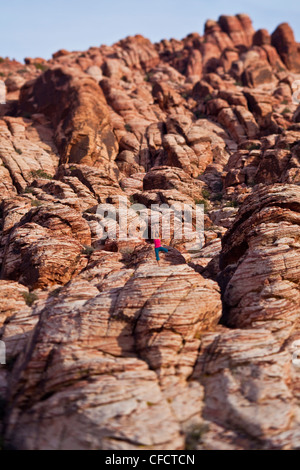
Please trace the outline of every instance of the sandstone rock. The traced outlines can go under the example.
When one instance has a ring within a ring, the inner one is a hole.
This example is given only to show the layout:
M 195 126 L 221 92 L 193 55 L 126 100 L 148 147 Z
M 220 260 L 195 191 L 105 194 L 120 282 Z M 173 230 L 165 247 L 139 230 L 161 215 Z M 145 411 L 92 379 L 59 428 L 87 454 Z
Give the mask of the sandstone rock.
M 62 157 L 62 162 L 81 163 L 86 163 L 92 166 L 100 166 L 104 163 L 113 162 L 118 149 L 116 141 L 110 126 L 107 107 L 101 90 L 92 78 L 74 71 L 58 67 L 46 72 L 33 83 L 27 83 L 21 91 L 20 102 L 21 109 L 30 112 L 41 112 L 48 116 L 56 129 L 55 138 Z
M 98 200 L 89 188 L 84 184 L 75 176 L 66 176 L 62 177 L 62 181 L 53 180 L 51 181 L 43 179 L 39 179 L 34 181 L 28 190 L 40 201 L 64 204 L 80 212 L 85 211 L 98 205 Z
M 221 51 L 227 47 L 227 48 L 231 48 L 235 47 L 230 37 L 223 31 L 222 31 L 221 27 L 219 23 L 213 20 L 207 20 L 205 24 L 204 30 L 205 34 L 205 38 L 208 43 L 213 43 L 217 46 L 217 50 Z M 204 45 L 202 50 L 206 50 Z M 216 57 L 220 56 L 218 54 Z
M 243 183 L 254 185 L 259 183 L 268 184 L 273 184 L 277 182 L 281 182 L 298 183 L 298 177 L 299 162 L 298 155 L 299 152 L 298 145 L 299 134 L 297 132 L 287 131 L 276 138 L 270 148 L 267 144 L 262 152 L 257 141 L 250 142 L 245 142 L 245 148 L 238 150 L 238 152 L 232 154 L 227 164 L 224 168 L 225 180 L 225 187 Z
M 258 448 L 263 449 L 288 449 L 297 448 L 299 441 L 299 434 L 297 430 L 299 425 L 299 418 L 296 409 L 296 395 L 290 383 L 290 378 L 293 374 L 289 351 L 280 351 L 280 343 L 269 333 L 264 329 L 258 328 L 254 330 L 243 330 L 237 329 L 226 332 L 222 330 L 217 333 L 204 335 L 202 346 L 204 355 L 200 355 L 200 360 L 195 370 L 195 376 L 199 374 L 207 395 L 204 411 L 206 418 L 218 424 L 222 429 L 230 430 L 236 439 L 226 439 L 226 434 L 221 436 L 214 427 L 212 433 L 218 442 L 214 442 L 208 432 L 202 438 L 202 448 L 208 449 L 221 448 L 228 448 L 228 444 L 234 447 L 239 446 L 243 449 L 253 450 Z M 230 400 L 226 400 L 228 396 L 232 396 Z
M 257 30 L 253 37 L 253 45 L 259 46 L 270 45 L 271 43 L 271 37 L 269 33 L 266 29 L 261 29 Z
M 0 370 L 0 398 L 3 404 L 6 397 L 10 371 L 18 355 L 23 351 L 30 334 L 35 325 L 38 320 L 38 315 L 32 315 L 32 309 L 28 304 L 34 303 L 37 299 L 36 295 L 28 292 L 26 287 L 15 282 L 0 280 L 0 287 L 1 306 L 0 311 L 0 338 L 5 344 L 5 365 L 1 365 Z M 2 432 L 2 424 L 3 414 L 0 423 L 0 428 Z
M 34 58 L 26 57 L 24 60 L 25 64 L 28 65 L 41 64 L 45 64 L 48 62 L 43 58 L 39 58 L 41 57 Z
M 292 71 L 299 73 L 300 71 L 300 56 L 299 49 L 298 45 L 295 40 L 293 31 L 287 23 L 283 23 L 279 25 L 273 33 L 271 38 L 272 44 L 277 50 L 284 64 Z
M 249 46 L 251 46 L 253 42 L 253 38 L 255 31 L 253 27 L 251 18 L 246 14 L 238 14 L 236 15 L 240 22 L 242 26 L 245 33 L 246 38 L 248 47 Z
M 36 124 L 20 118 L 5 117 L 0 123 L 0 158 L 2 163 L 9 172 L 8 176 L 4 169 L 2 171 L 5 178 L 2 183 L 8 190 L 14 192 L 11 187 L 12 182 L 18 191 L 24 190 L 28 182 L 32 182 L 35 177 L 39 175 L 45 175 L 51 178 L 55 173 L 59 161 L 56 149 L 52 139 L 52 132 L 49 127 Z
M 70 54 L 70 52 L 64 49 L 60 49 L 60 50 L 53 54 L 52 55 L 53 59 L 57 59 L 57 58 L 65 56 L 69 54 Z
M 153 167 L 150 172 L 146 174 L 143 180 L 143 190 L 147 191 L 150 190 L 176 190 L 181 193 L 187 195 L 194 201 L 202 198 L 202 185 L 195 183 L 193 179 L 182 170 L 178 168 L 170 167 Z
M 220 49 L 217 44 L 214 44 L 210 42 L 206 42 L 201 44 L 202 63 L 203 65 L 203 72 L 208 73 L 215 72 L 217 68 L 218 67 L 219 67 L 221 63 L 220 59 L 221 55 Z M 218 38 L 218 42 L 222 40 Z
M 219 113 L 217 117 L 219 123 L 223 125 L 228 131 L 232 138 L 236 140 L 237 142 L 241 142 L 247 138 L 246 136 L 246 132 L 243 126 L 242 126 L 233 110 L 230 108 L 223 108 Z
M 238 51 L 234 48 L 228 48 L 223 51 L 220 59 L 221 65 L 223 68 L 225 73 L 229 73 L 231 71 L 233 64 L 234 63 L 238 61 L 239 57 Z
M 252 87 L 256 87 L 259 85 L 272 82 L 274 78 L 271 67 L 264 61 L 260 61 L 247 67 L 244 72 L 242 76 L 243 81 L 245 86 Z
M 99 202 L 106 202 L 107 199 L 112 196 L 118 196 L 122 195 L 121 189 L 116 179 L 116 175 L 112 170 L 108 168 L 107 171 L 82 164 L 80 165 L 61 165 L 58 170 L 57 175 L 58 179 L 63 181 L 67 178 L 69 182 L 71 177 L 74 182 L 73 185 L 78 191 L 79 188 L 76 183 L 76 180 L 80 180 L 81 185 L 85 186 L 84 190 L 90 192 L 88 193 Z
M 297 266 L 299 254 L 298 241 L 299 232 L 297 224 L 297 216 L 299 209 L 299 187 L 292 185 L 282 185 L 278 184 L 255 191 L 244 203 L 235 222 L 223 240 L 223 248 L 220 265 L 224 275 L 224 286 L 225 316 L 227 324 L 242 327 L 253 325 L 258 325 L 267 320 L 270 329 L 272 324 L 280 326 L 279 318 L 286 326 L 291 328 L 299 310 L 299 270 Z M 232 273 L 225 274 L 230 265 L 234 269 Z
M 187 77 L 193 82 L 194 81 L 198 81 L 202 73 L 202 56 L 199 50 L 195 49 L 192 49 L 192 50 L 189 57 L 188 62 L 186 73 Z
M 238 15 L 236 16 L 221 16 L 218 21 L 219 25 L 220 25 L 222 30 L 227 33 L 233 42 L 234 46 L 250 46 L 252 42 L 252 37 L 254 32 L 250 18 L 246 15 Z
M 5 80 L 5 83 L 7 90 L 8 93 L 17 91 L 18 90 L 24 85 L 25 81 L 25 79 L 19 75 L 14 75 L 16 76 L 11 76 Z
M 84 266 L 84 259 L 81 259 L 82 245 L 76 240 L 66 235 L 54 235 L 52 231 L 35 223 L 28 223 L 16 228 L 10 238 L 9 243 L 6 249 L 3 262 L 3 278 L 9 280 L 15 280 L 26 285 L 31 288 L 44 287 L 55 284 L 64 284 L 70 280 L 72 276 L 80 271 Z
M 5 166 L 1 165 L 0 168 L 0 180 L 1 202 L 4 198 L 8 198 L 16 194 L 16 190 L 11 179 L 10 174 L 8 170 Z
M 187 384 L 184 380 L 189 376 L 196 358 L 199 344 L 198 333 L 216 322 L 220 314 L 218 294 L 213 281 L 205 281 L 189 267 L 166 267 L 157 272 L 156 268 L 144 266 L 138 269 L 133 276 L 119 278 L 118 287 L 94 288 L 85 281 L 74 281 L 54 299 L 49 302 L 37 327 L 33 340 L 35 347 L 23 354 L 11 383 L 11 392 L 15 397 L 22 382 L 24 392 L 16 402 L 12 413 L 19 418 L 7 428 L 7 439 L 19 448 L 58 448 L 57 431 L 63 418 L 66 432 L 59 444 L 61 448 L 73 448 L 132 449 L 141 444 L 147 448 L 183 447 L 183 441 L 180 435 L 180 423 L 199 413 L 201 389 L 197 381 Z M 50 426 L 47 416 L 36 426 L 29 416 L 47 409 L 52 417 Z M 181 288 L 170 304 L 169 289 L 178 284 L 180 278 Z M 186 397 L 193 397 L 194 405 L 190 410 L 182 413 Z M 40 369 L 44 369 L 44 387 L 38 390 L 36 386 Z M 72 326 L 80 317 L 80 327 L 75 336 Z M 58 411 L 62 407 L 70 410 L 66 419 Z M 195 309 L 195 299 L 199 294 L 204 301 Z M 157 309 L 157 303 L 160 298 L 161 314 Z M 93 381 L 86 381 L 86 371 Z M 158 425 L 164 415 L 164 426 Z M 164 325 L 161 334 L 156 332 Z M 194 326 L 192 330 L 188 327 L 192 322 Z M 56 360 L 64 356 L 64 361 Z
M 25 215 L 15 227 L 6 243 L 3 262 L 3 279 L 17 280 L 31 287 L 42 287 L 57 283 L 65 283 L 71 278 L 72 274 L 76 273 L 84 266 L 84 260 L 80 256 L 84 245 L 91 245 L 90 229 L 86 221 L 78 216 L 78 212 L 64 206 L 53 206 L 49 205 L 32 210 Z
M 183 101 L 181 96 L 173 90 L 166 84 L 160 84 L 156 83 L 153 88 L 152 92 L 153 96 L 163 110 L 180 105 Z
M 101 71 L 100 67 L 96 66 L 90 66 L 85 72 L 93 78 L 94 78 L 96 82 L 100 82 L 103 77 L 102 71 Z
M 272 101 L 271 97 L 261 92 L 253 91 L 248 91 L 244 92 L 248 102 L 249 109 L 253 114 L 256 120 L 261 127 L 265 127 L 270 126 L 270 120 L 273 110 Z
M 119 49 L 117 52 L 117 57 L 123 60 L 127 66 L 132 67 L 141 67 L 147 71 L 155 67 L 159 62 L 159 57 L 157 52 L 153 44 L 146 38 L 140 35 L 137 35 L 132 37 L 130 36 L 123 40 L 118 43 Z

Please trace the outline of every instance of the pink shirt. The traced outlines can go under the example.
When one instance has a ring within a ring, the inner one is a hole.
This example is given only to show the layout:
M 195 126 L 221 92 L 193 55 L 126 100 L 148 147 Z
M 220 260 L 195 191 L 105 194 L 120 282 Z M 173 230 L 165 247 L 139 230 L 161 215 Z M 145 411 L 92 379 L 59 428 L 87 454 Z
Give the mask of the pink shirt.
M 160 239 L 154 239 L 154 244 L 156 249 L 157 248 L 161 247 L 161 243 Z

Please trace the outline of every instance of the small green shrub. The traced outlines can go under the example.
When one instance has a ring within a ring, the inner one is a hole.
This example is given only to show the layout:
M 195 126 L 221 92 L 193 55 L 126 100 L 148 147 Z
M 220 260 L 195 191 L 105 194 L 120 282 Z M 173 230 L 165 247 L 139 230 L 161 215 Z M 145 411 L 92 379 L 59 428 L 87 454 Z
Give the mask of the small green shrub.
M 132 194 L 129 198 L 129 200 L 131 204 L 135 204 L 136 202 L 135 198 Z
M 32 306 L 33 304 L 38 298 L 36 294 L 32 292 L 23 292 L 22 294 L 25 301 L 28 306 Z
M 82 254 L 85 255 L 90 256 L 95 250 L 92 246 L 88 246 L 86 244 L 82 250 Z
M 125 124 L 124 128 L 125 126 L 125 128 L 128 132 L 132 132 L 132 126 L 131 128 L 130 124 Z
M 206 95 L 204 99 L 204 103 L 206 103 L 214 98 L 211 96 L 213 95 L 209 94 L 207 95 Z
M 186 435 L 185 446 L 186 451 L 187 450 L 196 450 L 196 447 L 200 444 L 201 444 L 203 436 L 209 431 L 209 426 L 205 424 L 201 424 L 197 425 L 191 426 Z
M 209 199 L 210 197 L 210 193 L 207 189 L 203 189 L 202 191 L 202 195 L 204 199 Z
M 30 187 L 26 187 L 24 191 L 24 194 L 32 194 L 34 193 L 34 189 Z
M 122 248 L 120 251 L 121 254 L 126 255 L 130 255 L 134 252 L 134 248 L 132 247 L 128 247 L 126 248 Z
M 20 155 L 23 153 L 21 149 L 17 148 L 15 148 L 15 151 Z
M 195 201 L 194 201 L 196 205 L 203 205 L 204 207 L 204 213 L 208 213 L 207 212 L 209 208 L 209 204 L 207 200 L 205 199 L 195 199 Z
M 31 200 L 31 206 L 34 207 L 38 207 L 42 206 L 42 202 L 38 200 Z
M 9 356 L 7 359 L 6 363 L 6 367 L 10 372 L 12 371 L 17 360 L 17 356 Z
M 260 149 L 260 145 L 259 144 L 255 144 L 254 143 L 247 145 L 246 150 L 252 151 L 253 150 L 258 150 Z
M 40 169 L 39 170 L 35 170 L 31 171 L 31 176 L 35 178 L 43 178 L 51 180 L 54 179 L 52 178 L 54 177 Z
M 194 113 L 197 119 L 206 119 L 207 117 L 208 116 L 204 114 L 199 111 L 195 111 Z
M 5 59 L 2 57 L 0 57 L 0 63 L 3 63 Z
M 150 82 L 151 76 L 152 78 L 152 73 L 146 73 L 144 80 L 144 81 L 149 82 Z
M 219 192 L 215 194 L 212 198 L 212 200 L 217 201 L 221 201 L 223 198 L 223 193 L 221 192 Z
M 31 119 L 32 114 L 28 112 L 23 112 L 22 115 L 23 118 Z
M 49 69 L 49 67 L 47 65 L 38 63 L 34 63 L 34 67 L 35 66 L 37 70 L 39 70 L 43 72 Z
M 58 296 L 62 289 L 62 287 L 59 287 L 55 289 L 50 293 L 50 297 L 54 297 L 54 298 Z
M 237 86 L 243 86 L 243 85 L 242 81 L 238 80 L 234 82 L 234 85 Z
M 291 112 L 291 110 L 290 109 L 286 107 L 282 112 L 282 114 L 287 114 Z
M 231 207 L 235 208 L 239 207 L 239 203 L 237 201 L 233 200 L 234 201 L 228 201 L 225 206 L 226 207 Z

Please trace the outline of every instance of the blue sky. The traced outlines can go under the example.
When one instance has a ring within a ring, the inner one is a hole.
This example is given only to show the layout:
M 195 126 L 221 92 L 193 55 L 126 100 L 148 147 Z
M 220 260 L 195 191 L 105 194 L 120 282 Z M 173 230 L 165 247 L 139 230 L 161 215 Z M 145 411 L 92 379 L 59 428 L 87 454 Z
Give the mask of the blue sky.
M 154 41 L 172 37 L 180 39 L 192 32 L 203 33 L 203 27 L 207 18 L 216 19 L 222 14 L 248 13 L 251 17 L 255 28 L 267 28 L 271 33 L 280 22 L 289 22 L 294 30 L 296 38 L 300 42 L 300 0 L 253 0 L 244 2 L 232 0 L 225 1 L 217 0 L 106 0 L 53 0 L 46 2 L 39 0 L 10 0 L 5 2 L 1 0 L 0 15 L 0 56 L 14 58 L 22 62 L 25 57 L 43 57 L 47 59 L 51 57 L 52 53 L 61 48 L 72 50 L 85 50 L 91 46 L 98 46 L 102 44 L 111 44 L 129 35 L 142 34 Z

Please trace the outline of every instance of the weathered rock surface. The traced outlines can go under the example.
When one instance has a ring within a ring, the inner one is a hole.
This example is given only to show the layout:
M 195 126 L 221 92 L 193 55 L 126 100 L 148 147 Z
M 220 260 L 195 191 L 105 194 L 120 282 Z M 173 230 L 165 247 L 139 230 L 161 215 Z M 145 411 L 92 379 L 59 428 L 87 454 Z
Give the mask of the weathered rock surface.
M 53 140 L 52 129 L 48 126 L 41 125 L 37 122 L 30 122 L 26 119 L 20 118 L 5 117 L 0 123 L 0 160 L 3 166 L 1 166 L 3 175 L 8 177 L 3 179 L 1 184 L 4 186 L 4 192 L 0 195 L 5 197 L 16 194 L 15 188 L 19 191 L 24 190 L 28 183 L 32 182 L 37 175 L 47 175 L 51 177 L 55 174 L 59 159 Z
M 107 106 L 101 90 L 95 81 L 87 75 L 81 75 L 71 70 L 58 67 L 47 71 L 34 82 L 29 82 L 21 89 L 20 104 L 21 109 L 28 112 L 42 113 L 48 117 L 56 128 L 55 139 L 61 154 L 61 162 L 86 163 L 92 166 L 104 166 L 114 161 L 118 148 L 116 140 L 110 126 Z
M 198 354 L 200 333 L 214 326 L 220 317 L 221 307 L 217 285 L 211 281 L 205 280 L 185 265 L 164 267 L 159 272 L 155 266 L 144 265 L 136 270 L 108 271 L 102 281 L 98 277 L 97 284 L 76 277 L 66 288 L 60 291 L 57 299 L 49 298 L 28 349 L 19 358 L 19 372 L 10 379 L 11 394 L 18 399 L 11 412 L 7 434 L 18 448 L 61 449 L 75 448 L 98 449 L 131 449 L 140 446 L 147 448 L 181 448 L 183 444 L 180 428 L 185 421 L 200 415 L 202 390 L 198 381 L 187 382 Z M 32 415 L 43 417 L 36 426 Z M 185 409 L 186 400 L 193 402 L 193 407 Z M 44 386 L 40 381 L 40 371 L 44 371 Z M 195 309 L 195 303 L 200 294 L 202 301 Z M 21 386 L 23 391 L 21 395 L 17 392 Z M 100 263 L 99 275 L 104 266 Z M 160 425 L 163 415 L 164 425 Z
M 278 184 L 257 189 L 244 202 L 234 223 L 223 239 L 223 247 L 220 264 L 224 286 L 225 316 L 224 321 L 231 326 L 240 327 L 247 327 L 267 321 L 270 329 L 273 322 L 275 328 L 281 324 L 292 329 L 297 319 L 300 307 L 299 284 L 299 207 L 299 187 L 295 185 L 282 185 Z
M 282 60 L 289 70 L 299 73 L 300 71 L 300 67 L 299 46 L 295 40 L 293 31 L 287 23 L 283 23 L 279 25 L 272 35 L 271 39 L 274 46 L 277 50 Z

